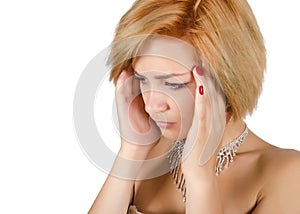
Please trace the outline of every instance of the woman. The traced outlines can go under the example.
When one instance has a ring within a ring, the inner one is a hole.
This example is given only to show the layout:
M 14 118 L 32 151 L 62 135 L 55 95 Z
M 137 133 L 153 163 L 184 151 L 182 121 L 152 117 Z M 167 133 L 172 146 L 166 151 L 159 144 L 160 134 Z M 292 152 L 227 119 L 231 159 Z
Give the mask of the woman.
M 243 0 L 178 0 L 138 0 L 122 18 L 117 28 L 109 60 L 112 69 L 111 78 L 116 82 L 116 93 L 121 139 L 121 147 L 112 170 L 95 201 L 89 213 L 256 213 L 300 213 L 300 206 L 297 202 L 300 195 L 300 187 L 297 183 L 300 178 L 300 156 L 298 151 L 280 149 L 262 140 L 247 128 L 242 119 L 255 109 L 262 85 L 266 61 L 265 49 L 263 39 L 249 5 Z

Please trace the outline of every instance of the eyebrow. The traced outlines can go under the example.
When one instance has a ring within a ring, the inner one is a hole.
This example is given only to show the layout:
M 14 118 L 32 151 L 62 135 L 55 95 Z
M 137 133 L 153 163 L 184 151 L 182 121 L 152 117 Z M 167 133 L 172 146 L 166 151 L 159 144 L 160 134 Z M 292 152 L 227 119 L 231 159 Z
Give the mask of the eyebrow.
M 188 74 L 191 72 L 187 72 L 183 73 L 173 74 L 161 75 L 155 76 L 155 79 L 167 79 L 172 77 L 183 76 Z M 133 68 L 134 73 L 139 76 L 144 77 L 144 76 L 140 74 L 135 70 Z

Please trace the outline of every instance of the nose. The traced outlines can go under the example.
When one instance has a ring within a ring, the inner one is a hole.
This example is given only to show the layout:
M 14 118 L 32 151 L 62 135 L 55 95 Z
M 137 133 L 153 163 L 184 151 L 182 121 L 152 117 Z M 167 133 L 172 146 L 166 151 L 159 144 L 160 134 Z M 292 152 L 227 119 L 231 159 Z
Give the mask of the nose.
M 169 108 L 169 106 L 167 102 L 167 98 L 166 95 L 161 92 L 151 90 L 143 94 L 145 106 L 145 111 L 151 115 L 152 115 L 155 113 L 162 113 L 168 110 Z

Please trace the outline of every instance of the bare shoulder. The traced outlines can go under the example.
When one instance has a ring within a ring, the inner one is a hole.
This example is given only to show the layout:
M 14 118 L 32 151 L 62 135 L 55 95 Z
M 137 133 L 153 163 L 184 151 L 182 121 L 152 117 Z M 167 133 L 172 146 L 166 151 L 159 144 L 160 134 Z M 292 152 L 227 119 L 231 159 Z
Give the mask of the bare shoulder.
M 299 183 L 300 179 L 300 152 L 295 150 L 289 149 L 283 149 L 272 146 L 268 148 L 261 152 L 261 157 L 259 163 L 262 166 L 261 177 L 263 181 L 258 201 L 257 206 L 253 213 L 257 214 L 258 213 L 300 213 L 300 205 L 299 201 L 300 195 L 300 187 Z
M 261 175 L 265 181 L 263 183 L 263 188 L 267 191 L 274 191 L 278 188 L 292 186 L 300 181 L 300 152 L 296 150 L 279 148 L 271 145 L 270 147 L 266 149 L 261 151 L 260 157 L 257 163 L 260 165 Z
M 286 175 L 297 173 L 300 173 L 300 152 L 296 150 L 290 149 L 284 149 L 273 146 L 268 149 L 263 150 L 261 153 L 261 164 L 265 165 L 267 170 L 266 173 L 271 173 L 278 176 L 283 174 Z M 295 170 L 290 170 L 293 169 Z

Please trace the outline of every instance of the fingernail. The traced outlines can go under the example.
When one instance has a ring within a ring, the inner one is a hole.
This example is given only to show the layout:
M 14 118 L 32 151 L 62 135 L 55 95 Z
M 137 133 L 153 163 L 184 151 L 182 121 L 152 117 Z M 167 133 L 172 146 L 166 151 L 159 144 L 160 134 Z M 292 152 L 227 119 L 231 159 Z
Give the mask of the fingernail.
M 198 66 L 196 66 L 196 73 L 197 71 L 198 75 L 203 76 L 203 73 L 200 67 Z
M 200 85 L 199 88 L 199 94 L 202 95 L 204 94 L 204 90 L 203 85 Z

